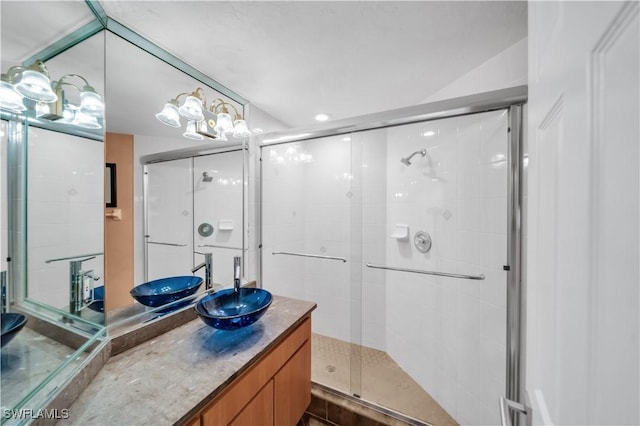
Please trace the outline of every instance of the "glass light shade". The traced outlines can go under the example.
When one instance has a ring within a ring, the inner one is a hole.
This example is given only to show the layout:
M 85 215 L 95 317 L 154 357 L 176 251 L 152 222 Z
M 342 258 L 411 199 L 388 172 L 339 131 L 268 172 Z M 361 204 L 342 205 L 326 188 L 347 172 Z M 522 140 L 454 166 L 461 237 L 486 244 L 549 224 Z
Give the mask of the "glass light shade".
M 225 133 L 224 132 L 216 131 L 216 136 L 219 141 L 226 141 L 228 140 Z
M 207 120 L 202 120 L 195 123 L 195 131 L 199 133 L 208 133 L 208 129 Z
M 97 93 L 90 86 L 86 86 L 81 93 L 81 99 L 80 110 L 85 114 L 90 115 L 96 117 L 102 117 L 104 113 L 104 103 L 101 96 Z
M 196 122 L 194 121 L 189 121 L 187 124 L 185 132 L 183 134 L 184 137 L 194 140 L 203 140 L 204 136 L 200 134 L 196 133 Z
M 29 70 L 24 70 L 22 74 L 20 81 L 15 85 L 15 89 L 26 98 L 36 101 L 41 101 L 49 103 L 57 101 L 57 96 L 53 90 L 52 90 L 49 78 L 45 75 L 37 71 Z
M 66 103 L 63 112 L 63 118 L 57 121 L 59 123 L 73 123 L 75 116 L 77 108 L 75 105 L 67 104 Z
M 234 128 L 233 137 L 236 138 L 241 138 L 245 137 L 250 136 L 250 132 L 245 121 L 241 119 L 239 119 L 234 121 Z
M 202 105 L 201 101 L 197 98 L 193 96 L 188 96 L 182 106 L 178 110 L 181 115 L 189 120 L 200 121 L 204 119 L 204 116 L 202 110 Z
M 227 113 L 219 113 L 217 116 L 217 123 L 214 129 L 220 134 L 229 132 L 233 131 L 233 124 L 231 116 Z
M 38 102 L 35 107 L 36 117 L 41 117 L 42 115 L 49 114 L 50 112 L 50 108 L 48 104 L 43 102 Z
M 19 113 L 26 110 L 22 100 L 22 96 L 15 90 L 13 85 L 4 81 L 0 81 L 0 108 Z
M 101 129 L 102 127 L 98 121 L 96 117 L 86 114 L 79 110 L 77 110 L 75 114 L 75 118 L 72 122 L 72 124 L 82 128 L 93 129 Z
M 166 103 L 163 109 L 160 113 L 156 114 L 156 118 L 164 124 L 172 127 L 177 128 L 181 126 L 179 118 L 181 117 L 179 113 L 178 108 L 175 104 L 171 103 Z

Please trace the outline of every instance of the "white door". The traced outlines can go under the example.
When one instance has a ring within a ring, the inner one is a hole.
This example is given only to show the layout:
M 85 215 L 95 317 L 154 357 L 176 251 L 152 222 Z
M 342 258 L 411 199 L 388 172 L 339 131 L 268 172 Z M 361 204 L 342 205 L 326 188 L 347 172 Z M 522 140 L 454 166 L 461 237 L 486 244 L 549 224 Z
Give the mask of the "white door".
M 607 425 L 640 424 L 639 403 L 639 190 L 639 39 L 639 2 L 529 2 L 529 205 L 526 340 L 526 393 L 532 408 L 533 424 L 554 424 Z

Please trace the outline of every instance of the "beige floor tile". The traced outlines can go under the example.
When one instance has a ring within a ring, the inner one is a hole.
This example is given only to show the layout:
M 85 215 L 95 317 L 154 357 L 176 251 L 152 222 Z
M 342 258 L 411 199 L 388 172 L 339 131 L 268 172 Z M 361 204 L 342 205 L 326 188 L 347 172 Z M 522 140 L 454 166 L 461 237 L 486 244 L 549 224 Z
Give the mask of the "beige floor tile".
M 361 380 L 361 398 L 368 401 L 422 421 L 438 426 L 457 426 L 456 421 L 396 363 L 385 352 L 366 347 L 355 345 L 336 339 L 313 333 L 312 342 L 312 377 L 313 381 L 348 394 L 354 394 L 357 387 L 357 374 L 352 377 L 352 371 L 362 371 Z M 356 385 L 352 388 L 351 383 Z

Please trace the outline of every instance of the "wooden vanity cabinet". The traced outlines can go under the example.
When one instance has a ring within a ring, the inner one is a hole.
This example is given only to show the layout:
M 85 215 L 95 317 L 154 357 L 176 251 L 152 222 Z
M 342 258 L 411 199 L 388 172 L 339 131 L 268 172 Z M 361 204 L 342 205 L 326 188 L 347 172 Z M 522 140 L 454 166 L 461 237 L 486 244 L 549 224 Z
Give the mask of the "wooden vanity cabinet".
M 219 426 L 223 425 L 250 426 L 275 425 L 279 426 L 294 425 L 300 420 L 311 399 L 311 316 L 307 317 L 275 347 L 231 383 L 187 425 L 192 426 Z

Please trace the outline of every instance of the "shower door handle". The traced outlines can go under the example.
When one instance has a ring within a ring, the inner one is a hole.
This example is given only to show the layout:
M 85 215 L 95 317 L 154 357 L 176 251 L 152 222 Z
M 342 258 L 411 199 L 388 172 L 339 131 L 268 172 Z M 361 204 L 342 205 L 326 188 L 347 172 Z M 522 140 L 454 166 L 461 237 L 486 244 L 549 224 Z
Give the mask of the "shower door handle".
M 181 247 L 185 247 L 188 245 L 186 244 L 169 243 L 161 242 L 147 241 L 148 244 L 163 245 L 168 246 Z
M 502 426 L 513 426 L 511 415 L 511 411 L 517 412 L 526 415 L 528 414 L 527 408 L 522 404 L 506 398 L 501 396 L 499 401 L 501 421 Z
M 276 252 L 272 252 L 272 255 L 285 255 L 305 257 L 322 259 L 329 260 L 336 260 L 341 261 L 344 263 L 348 262 L 346 261 L 348 260 L 342 257 L 320 255 L 304 253 L 278 251 L 277 251 Z

